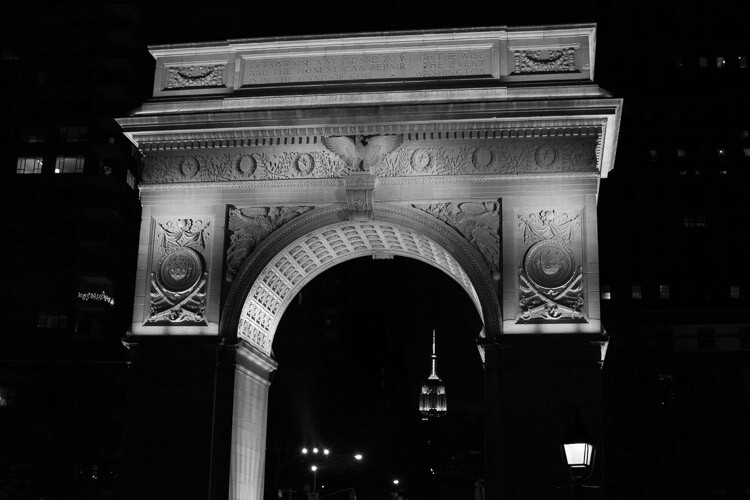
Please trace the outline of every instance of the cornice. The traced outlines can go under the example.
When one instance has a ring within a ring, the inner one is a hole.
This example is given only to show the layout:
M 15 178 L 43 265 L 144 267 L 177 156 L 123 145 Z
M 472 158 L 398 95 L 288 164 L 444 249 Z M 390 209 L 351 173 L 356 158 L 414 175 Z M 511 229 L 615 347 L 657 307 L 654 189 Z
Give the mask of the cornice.
M 288 146 L 308 144 L 312 138 L 314 143 L 318 137 L 351 135 L 407 134 L 407 140 L 464 139 L 500 139 L 592 136 L 600 135 L 607 123 L 606 118 L 594 117 L 558 119 L 531 119 L 527 118 L 456 121 L 365 124 L 348 124 L 305 127 L 234 128 L 132 133 L 142 151 L 163 151 L 261 146 Z M 463 133 L 460 137 L 450 133 Z

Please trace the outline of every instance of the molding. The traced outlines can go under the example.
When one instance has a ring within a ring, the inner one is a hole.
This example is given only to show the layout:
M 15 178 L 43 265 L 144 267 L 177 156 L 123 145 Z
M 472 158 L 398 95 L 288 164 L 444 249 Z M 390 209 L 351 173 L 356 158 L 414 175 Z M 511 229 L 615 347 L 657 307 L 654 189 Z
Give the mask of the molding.
M 301 145 L 311 137 L 401 134 L 411 134 L 417 137 L 404 137 L 408 140 L 418 140 L 421 133 L 421 140 L 432 139 L 480 139 L 537 138 L 599 135 L 608 122 L 606 118 L 587 117 L 589 118 L 547 119 L 516 118 L 505 120 L 494 119 L 486 120 L 368 124 L 355 124 L 301 127 L 277 127 L 206 129 L 199 130 L 129 132 L 143 151 L 166 151 L 178 149 L 204 149 L 232 147 Z M 450 133 L 455 132 L 471 132 L 467 137 L 431 137 L 435 133 Z M 268 139 L 285 139 L 274 144 Z

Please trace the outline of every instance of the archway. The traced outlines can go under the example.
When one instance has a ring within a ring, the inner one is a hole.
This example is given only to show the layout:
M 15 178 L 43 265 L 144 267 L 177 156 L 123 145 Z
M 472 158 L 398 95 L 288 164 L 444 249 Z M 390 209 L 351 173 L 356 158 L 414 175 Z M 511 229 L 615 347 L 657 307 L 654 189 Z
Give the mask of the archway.
M 277 366 L 271 358 L 271 346 L 277 326 L 288 304 L 311 279 L 337 264 L 366 255 L 378 257 L 397 255 L 422 261 L 442 271 L 458 283 L 471 299 L 484 323 L 484 327 L 476 338 L 499 335 L 500 319 L 495 284 L 477 251 L 455 231 L 440 221 L 428 218 L 415 209 L 376 203 L 372 220 L 349 220 L 348 211 L 337 206 L 315 210 L 288 223 L 272 234 L 258 247 L 243 265 L 228 295 L 221 331 L 231 342 L 240 341 L 239 356 L 234 382 L 230 468 L 230 495 L 234 498 L 262 499 L 267 424 L 266 420 L 270 374 Z
M 310 281 L 288 307 L 278 327 L 273 346 L 274 359 L 279 363 L 269 390 L 268 431 L 266 451 L 265 500 L 275 500 L 280 489 L 285 500 L 302 500 L 314 481 L 309 466 L 318 464 L 317 491 L 327 499 L 342 500 L 353 487 L 358 500 L 381 499 L 393 492 L 392 480 L 399 477 L 405 497 L 438 500 L 444 491 L 471 493 L 478 478 L 483 478 L 483 368 L 474 337 L 482 323 L 468 294 L 445 273 L 414 259 L 396 256 L 392 259 L 357 258 L 336 265 Z M 437 329 L 437 371 L 448 391 L 448 412 L 437 420 L 422 421 L 418 408 L 420 389 L 430 371 L 431 329 Z M 332 449 L 328 457 L 312 454 L 313 445 Z M 363 461 L 351 458 L 356 451 L 364 455 Z M 303 446 L 310 448 L 308 454 L 300 454 Z

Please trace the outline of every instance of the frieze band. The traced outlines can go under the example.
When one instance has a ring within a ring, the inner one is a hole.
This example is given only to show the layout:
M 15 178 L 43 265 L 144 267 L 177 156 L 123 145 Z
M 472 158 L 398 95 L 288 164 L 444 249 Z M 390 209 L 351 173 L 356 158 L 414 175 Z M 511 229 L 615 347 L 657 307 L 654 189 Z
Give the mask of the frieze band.
M 574 139 L 546 139 L 488 140 L 480 144 L 456 141 L 434 146 L 414 141 L 405 143 L 401 136 L 378 136 L 373 138 L 355 138 L 343 137 L 325 138 L 323 145 L 312 146 L 279 152 L 261 148 L 238 149 L 233 152 L 210 154 L 146 155 L 142 182 L 147 184 L 191 182 L 213 182 L 247 180 L 275 180 L 329 178 L 341 178 L 352 172 L 368 171 L 382 178 L 447 175 L 597 172 L 597 141 L 595 137 L 585 137 Z

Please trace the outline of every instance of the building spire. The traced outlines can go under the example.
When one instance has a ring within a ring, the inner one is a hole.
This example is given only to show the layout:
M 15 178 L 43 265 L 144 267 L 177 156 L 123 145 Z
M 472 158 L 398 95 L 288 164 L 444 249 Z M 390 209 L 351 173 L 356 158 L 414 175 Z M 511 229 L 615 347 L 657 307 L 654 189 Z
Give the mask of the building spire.
M 422 386 L 419 408 L 422 420 L 431 420 L 444 415 L 447 409 L 447 405 L 445 387 L 441 380 L 437 374 L 436 363 L 436 331 L 433 329 L 432 338 L 431 372 L 428 378 Z
M 436 370 L 436 334 L 434 329 L 432 335 L 432 346 L 431 367 L 432 365 L 431 374 L 428 379 L 435 380 L 439 380 Z

